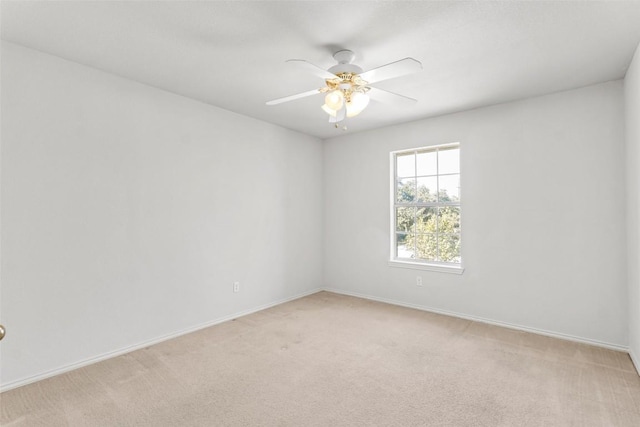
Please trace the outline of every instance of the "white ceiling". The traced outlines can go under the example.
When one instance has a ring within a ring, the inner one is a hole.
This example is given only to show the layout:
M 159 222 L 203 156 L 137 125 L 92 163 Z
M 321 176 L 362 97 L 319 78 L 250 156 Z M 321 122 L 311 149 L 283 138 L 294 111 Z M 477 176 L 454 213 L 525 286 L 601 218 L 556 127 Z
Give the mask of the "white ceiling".
M 640 1 L 566 2 L 408 2 L 390 1 L 362 2 L 344 1 L 278 2 L 86 1 L 34 1 L 1 1 L 1 38 L 249 116 L 322 138 L 334 136 L 343 132 L 332 128 L 320 106 L 323 102 L 321 94 L 276 106 L 265 106 L 265 101 L 321 87 L 325 82 L 284 62 L 288 59 L 305 59 L 326 69 L 335 64 L 331 54 L 344 47 L 357 53 L 355 62 L 366 70 L 409 56 L 423 62 L 423 72 L 381 83 L 375 86 L 418 99 L 417 106 L 405 110 L 373 102 L 361 115 L 348 121 L 348 133 L 587 85 L 623 77 L 640 39 Z

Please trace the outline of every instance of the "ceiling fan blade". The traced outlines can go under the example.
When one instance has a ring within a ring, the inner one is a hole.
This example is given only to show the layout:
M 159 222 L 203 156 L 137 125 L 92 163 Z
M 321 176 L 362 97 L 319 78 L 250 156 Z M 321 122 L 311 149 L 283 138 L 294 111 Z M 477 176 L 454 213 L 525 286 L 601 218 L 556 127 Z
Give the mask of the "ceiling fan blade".
M 387 64 L 373 69 L 360 74 L 360 78 L 369 83 L 373 83 L 409 74 L 422 70 L 422 64 L 418 61 L 412 58 L 404 58 L 404 59 Z
M 367 93 L 371 99 L 388 104 L 400 107 L 407 107 L 414 106 L 417 102 L 417 100 L 412 98 L 401 95 L 391 92 L 376 88 L 371 87 Z
M 321 89 L 316 89 L 308 91 L 289 96 L 269 101 L 266 102 L 266 105 L 277 105 L 286 102 L 306 97 L 321 93 Z
M 297 66 L 302 69 L 304 69 L 326 80 L 329 79 L 335 79 L 336 75 L 317 66 L 309 62 L 304 60 L 295 59 L 291 59 L 286 61 L 287 63 L 291 63 Z

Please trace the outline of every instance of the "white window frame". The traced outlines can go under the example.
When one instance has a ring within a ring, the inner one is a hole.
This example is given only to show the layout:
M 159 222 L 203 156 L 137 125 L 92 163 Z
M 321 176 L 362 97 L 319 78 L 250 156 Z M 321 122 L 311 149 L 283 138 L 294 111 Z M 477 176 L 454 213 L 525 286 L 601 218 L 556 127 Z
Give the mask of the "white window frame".
M 388 264 L 390 267 L 394 267 L 414 269 L 448 273 L 461 274 L 464 272 L 462 254 L 462 208 L 461 206 L 462 196 L 459 202 L 448 202 L 418 203 L 412 204 L 417 207 L 424 206 L 434 207 L 449 206 L 457 206 L 460 210 L 460 218 L 461 222 L 460 229 L 461 259 L 461 263 L 454 263 L 405 258 L 400 258 L 396 257 L 396 234 L 397 230 L 396 223 L 396 208 L 398 205 L 396 201 L 397 189 L 397 182 L 396 157 L 403 154 L 418 153 L 428 151 L 436 151 L 456 147 L 460 149 L 460 142 L 454 142 L 445 144 L 421 147 L 390 152 L 390 249 L 389 247 L 390 258 Z M 462 182 L 462 172 L 460 169 L 460 179 Z M 436 176 L 440 176 L 438 169 Z

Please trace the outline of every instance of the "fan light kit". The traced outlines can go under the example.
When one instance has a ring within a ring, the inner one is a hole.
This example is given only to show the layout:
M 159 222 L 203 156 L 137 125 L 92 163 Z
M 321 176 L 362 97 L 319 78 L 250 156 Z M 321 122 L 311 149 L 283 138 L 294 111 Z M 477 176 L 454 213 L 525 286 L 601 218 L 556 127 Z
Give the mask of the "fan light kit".
M 420 62 L 412 58 L 405 58 L 365 72 L 359 66 L 352 64 L 355 54 L 349 50 L 341 50 L 332 55 L 338 64 L 326 70 L 304 60 L 291 59 L 286 61 L 309 71 L 325 80 L 326 85 L 320 88 L 266 102 L 267 105 L 275 105 L 313 95 L 321 93 L 326 94 L 321 109 L 329 115 L 329 122 L 334 123 L 337 129 L 346 118 L 356 117 L 368 106 L 370 99 L 400 106 L 412 105 L 416 103 L 415 99 L 407 97 L 370 86 L 371 84 L 420 71 L 422 67 Z M 342 126 L 345 131 L 346 126 Z

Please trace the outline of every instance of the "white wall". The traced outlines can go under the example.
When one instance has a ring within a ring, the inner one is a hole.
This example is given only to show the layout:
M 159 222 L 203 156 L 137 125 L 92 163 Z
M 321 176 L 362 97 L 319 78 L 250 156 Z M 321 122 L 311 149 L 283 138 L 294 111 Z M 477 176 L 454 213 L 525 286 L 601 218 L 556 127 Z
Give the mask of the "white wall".
M 0 318 L 8 333 L 2 344 L 0 382 L 6 388 L 71 365 L 314 290 L 322 286 L 322 141 L 35 51 L 2 42 L 2 270 Z M 232 282 L 241 281 L 241 293 L 232 294 Z
M 325 286 L 345 292 L 483 319 L 623 348 L 628 345 L 625 227 L 625 183 L 623 89 L 621 80 L 584 88 L 335 138 L 325 141 Z M 388 267 L 389 247 L 389 151 L 445 143 L 461 142 L 463 255 L 466 271 L 460 275 Z M 424 287 L 416 287 L 417 275 L 423 276 Z
M 629 300 L 629 343 L 630 353 L 638 371 L 640 373 L 640 253 L 639 247 L 640 243 L 640 175 L 638 171 L 640 167 L 640 44 L 631 65 L 627 72 L 624 83 L 626 123 L 627 195 L 627 240 L 628 262 Z
M 341 291 L 530 328 L 630 349 L 640 355 L 638 255 L 638 230 L 639 76 L 638 53 L 625 81 L 628 180 L 625 193 L 623 86 L 621 81 L 330 139 L 323 146 L 319 140 L 41 53 L 2 42 L 1 263 L 0 320 L 9 330 L 0 348 L 0 383 L 5 389 L 70 366 L 317 289 L 324 285 Z M 461 276 L 388 267 L 389 151 L 455 141 L 462 142 L 464 255 L 466 272 Z M 240 294 L 230 292 L 235 279 L 243 284 Z M 423 288 L 414 286 L 417 274 L 424 278 Z M 625 239 L 625 196 L 629 234 Z

